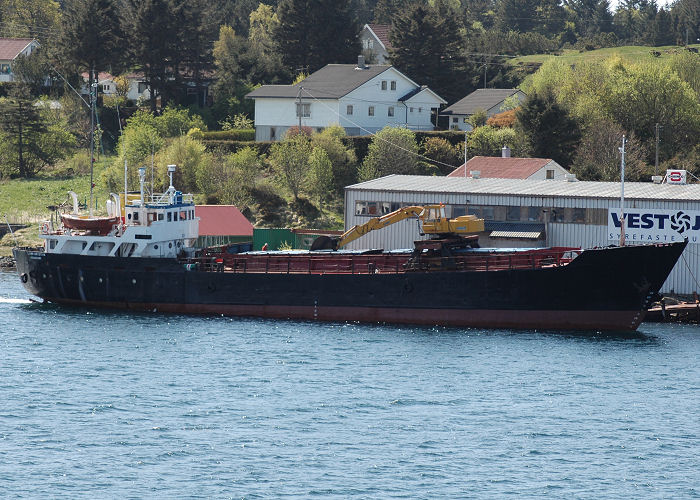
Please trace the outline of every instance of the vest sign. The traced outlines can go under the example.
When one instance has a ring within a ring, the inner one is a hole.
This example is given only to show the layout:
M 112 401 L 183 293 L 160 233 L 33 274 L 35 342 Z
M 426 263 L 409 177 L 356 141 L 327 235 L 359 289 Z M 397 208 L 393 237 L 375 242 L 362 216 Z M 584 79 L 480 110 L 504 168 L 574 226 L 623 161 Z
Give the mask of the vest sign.
M 637 209 L 630 208 L 625 211 L 625 240 L 631 241 L 647 242 L 651 243 L 676 242 L 687 239 L 692 243 L 700 243 L 700 211 L 669 210 Z M 620 240 L 620 209 L 609 208 L 608 213 L 608 240 Z

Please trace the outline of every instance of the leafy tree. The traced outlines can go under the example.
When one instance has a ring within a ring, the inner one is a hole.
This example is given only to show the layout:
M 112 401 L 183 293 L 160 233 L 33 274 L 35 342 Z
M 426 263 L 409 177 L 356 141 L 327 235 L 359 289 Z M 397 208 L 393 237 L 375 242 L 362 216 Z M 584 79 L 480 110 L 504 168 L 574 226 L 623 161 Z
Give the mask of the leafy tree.
M 43 45 L 50 46 L 60 25 L 61 12 L 59 2 L 52 0 L 0 0 L 0 10 L 2 14 L 3 30 L 3 36 L 36 38 Z
M 127 125 L 120 137 L 116 149 L 118 155 L 112 162 L 110 166 L 102 175 L 102 183 L 111 191 L 118 191 L 123 189 L 124 183 L 124 174 L 125 162 L 127 169 L 127 181 L 129 186 L 137 186 L 139 181 L 137 172 L 139 167 L 146 165 L 150 166 L 151 155 L 155 155 L 162 147 L 164 142 L 155 125 L 155 120 L 148 122 L 147 118 L 152 116 L 146 112 L 138 112 L 131 119 L 127 121 Z M 161 188 L 167 185 L 167 181 L 163 178 L 158 177 L 155 184 Z M 176 175 L 180 175 L 177 171 Z
M 447 175 L 464 162 L 464 152 L 462 144 L 452 144 L 444 138 L 438 137 L 426 137 L 421 144 L 422 155 L 434 161 L 435 171 L 442 175 Z
M 46 166 L 54 164 L 58 160 L 64 158 L 68 149 L 73 146 L 72 136 L 61 126 L 53 126 L 42 116 L 41 108 L 35 106 L 28 89 L 25 85 L 16 84 L 11 89 L 8 97 L 0 101 L 0 131 L 4 137 L 0 142 L 0 167 L 6 175 L 18 175 L 24 178 L 30 178 Z
M 355 182 L 357 173 L 357 159 L 354 150 L 345 146 L 343 139 L 346 135 L 344 128 L 337 125 L 325 128 L 322 132 L 313 134 L 312 139 L 312 147 L 323 149 L 331 162 L 333 187 L 332 190 L 339 195 L 343 194 L 344 187 Z
M 536 93 L 529 95 L 516 114 L 519 127 L 527 138 L 530 145 L 532 155 L 536 157 L 553 159 L 565 167 L 569 165 L 576 147 L 580 139 L 580 130 L 577 121 L 569 116 L 568 112 L 556 102 L 555 96 L 550 91 L 542 95 Z
M 510 146 L 513 156 L 524 156 L 528 148 L 524 142 L 521 135 L 516 132 L 513 128 L 497 128 L 487 125 L 473 130 L 468 135 L 467 145 L 469 157 L 476 156 L 500 156 L 502 146 Z
M 275 174 L 279 182 L 287 188 L 292 194 L 295 201 L 299 199 L 299 194 L 307 175 L 308 167 L 308 160 L 311 153 L 312 149 L 308 135 L 301 133 L 294 135 L 288 136 L 283 140 L 274 144 L 271 149 L 269 159 Z
M 350 0 L 282 0 L 278 7 L 279 24 L 275 31 L 275 38 L 284 63 L 290 71 L 295 71 L 302 67 L 312 73 L 329 63 L 349 63 L 355 60 L 360 51 L 357 35 L 357 24 L 353 16 Z
M 261 3 L 257 9 L 250 13 L 250 28 L 248 36 L 249 57 L 252 62 L 248 78 L 249 82 L 266 83 L 275 83 L 289 80 L 290 73 L 285 70 L 275 37 L 275 33 L 279 26 L 279 20 L 275 11 L 271 6 Z
M 100 71 L 113 71 L 119 68 L 124 60 L 124 50 L 125 36 L 121 26 L 118 8 L 115 0 L 66 0 L 64 4 L 60 42 L 61 52 L 69 61 L 80 69 L 89 72 L 88 86 L 97 80 L 97 76 Z
M 463 56 L 462 43 L 459 27 L 454 16 L 443 16 L 444 3 L 438 0 L 434 8 L 419 3 L 408 8 L 404 14 L 396 17 L 389 36 L 393 47 L 390 53 L 391 63 L 414 80 L 426 85 L 449 102 L 464 96 L 471 87 L 469 78 L 465 78 L 466 64 Z
M 594 127 L 589 128 L 584 135 L 576 153 L 571 170 L 580 180 L 603 181 L 619 181 L 620 177 L 621 160 L 619 150 L 624 130 L 614 122 L 603 120 Z M 626 180 L 635 181 L 649 181 L 649 176 L 654 171 L 646 164 L 647 151 L 645 147 L 634 135 L 627 134 L 625 165 Z
M 421 165 L 419 155 L 419 151 L 414 132 L 408 129 L 387 126 L 375 134 L 369 147 L 368 152 L 363 162 L 358 175 L 361 181 L 389 174 L 419 174 Z
M 190 136 L 184 135 L 173 139 L 158 153 L 156 158 L 157 172 L 157 177 L 164 186 L 167 182 L 167 165 L 174 164 L 178 167 L 174 175 L 174 182 L 182 191 L 197 192 L 198 178 L 202 178 L 205 172 L 210 169 L 212 158 L 202 143 Z
M 331 194 L 333 187 L 333 171 L 331 161 L 325 150 L 319 147 L 314 147 L 309 158 L 309 164 L 308 187 L 309 193 L 317 197 L 320 209 L 324 200 Z
M 679 78 L 688 84 L 695 92 L 700 102 L 700 55 L 687 51 L 682 51 L 672 56 L 669 62 L 669 67 L 673 72 L 677 74 Z
M 501 0 L 498 7 L 497 26 L 504 32 L 511 30 L 524 33 L 535 32 L 547 36 L 553 36 L 559 33 L 564 27 L 564 11 L 558 0 Z
M 15 80 L 21 82 L 27 86 L 32 96 L 39 97 L 44 89 L 46 78 L 49 73 L 49 65 L 46 56 L 46 51 L 40 47 L 32 52 L 30 56 L 20 55 L 13 61 L 12 70 L 15 76 Z
M 482 109 L 478 109 L 468 118 L 468 122 L 474 129 L 483 126 L 487 123 L 488 116 L 486 111 Z

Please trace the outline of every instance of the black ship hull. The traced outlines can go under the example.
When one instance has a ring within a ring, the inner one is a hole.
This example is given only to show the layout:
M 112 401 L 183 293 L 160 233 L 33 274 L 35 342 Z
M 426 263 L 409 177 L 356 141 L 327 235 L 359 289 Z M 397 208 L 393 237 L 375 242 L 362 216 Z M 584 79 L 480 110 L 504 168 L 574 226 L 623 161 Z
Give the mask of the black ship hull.
M 18 273 L 29 292 L 49 302 L 79 306 L 104 307 L 146 311 L 339 321 L 384 322 L 501 328 L 602 330 L 635 331 L 685 247 L 683 243 L 587 250 L 566 265 L 559 266 L 488 271 L 440 271 L 350 274 L 316 273 L 240 273 L 193 269 L 174 259 L 144 258 L 96 257 L 15 250 Z

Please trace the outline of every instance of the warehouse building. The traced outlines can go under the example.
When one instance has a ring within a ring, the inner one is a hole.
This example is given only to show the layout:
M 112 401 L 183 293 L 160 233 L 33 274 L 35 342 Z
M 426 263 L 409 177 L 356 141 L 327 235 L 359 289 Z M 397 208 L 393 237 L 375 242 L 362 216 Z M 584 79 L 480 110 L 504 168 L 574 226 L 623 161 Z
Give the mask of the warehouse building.
M 453 217 L 467 213 L 477 215 L 485 220 L 485 231 L 480 237 L 480 245 L 494 247 L 528 247 L 561 246 L 588 248 L 617 244 L 619 240 L 620 183 L 547 180 L 441 177 L 391 175 L 346 187 L 345 196 L 345 229 L 367 222 L 368 218 L 380 216 L 407 205 L 445 204 L 449 216 Z M 700 185 L 680 185 L 626 182 L 625 186 L 626 244 L 654 243 L 678 241 L 688 238 L 690 243 L 662 289 L 669 293 L 690 294 L 700 290 Z M 418 220 L 408 219 L 379 230 L 371 232 L 347 246 L 352 249 L 369 248 L 399 249 L 412 247 L 414 240 L 427 238 L 419 235 Z

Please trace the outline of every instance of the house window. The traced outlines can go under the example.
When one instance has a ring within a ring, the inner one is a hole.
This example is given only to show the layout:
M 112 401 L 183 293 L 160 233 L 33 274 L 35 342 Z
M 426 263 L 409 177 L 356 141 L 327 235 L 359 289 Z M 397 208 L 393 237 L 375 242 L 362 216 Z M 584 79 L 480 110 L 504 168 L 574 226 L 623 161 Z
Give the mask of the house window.
M 296 116 L 299 117 L 299 116 L 304 117 L 310 117 L 310 103 L 296 103 Z M 300 115 L 300 111 L 301 109 L 301 113 Z
M 546 179 L 554 179 L 554 170 L 552 169 L 547 169 L 546 172 Z
M 419 113 L 422 113 L 422 107 L 419 107 L 418 110 Z
M 394 108 L 395 107 L 392 106 L 388 107 L 388 115 L 389 117 L 393 117 L 394 115 Z
M 414 108 L 412 107 L 410 107 L 410 112 L 413 113 L 414 112 Z
M 391 81 L 390 83 L 390 87 L 392 91 L 395 91 L 396 89 L 396 81 Z
M 103 87 L 103 91 L 106 92 L 110 90 L 110 85 L 106 84 L 104 84 Z
M 387 89 L 387 81 L 381 81 L 381 90 L 386 91 Z
M 346 110 L 346 114 L 349 115 L 353 115 L 353 105 L 347 105 Z
M 143 94 L 147 89 L 148 87 L 146 83 L 144 82 L 139 82 L 138 85 L 138 92 L 139 94 Z
M 452 120 L 453 123 L 458 123 L 459 121 L 458 117 L 453 117 Z
M 0 72 L 3 74 L 9 74 L 10 72 L 10 65 L 8 64 L 4 64 L 0 65 Z
M 368 116 L 374 116 L 375 109 L 374 106 L 369 106 L 368 109 Z

